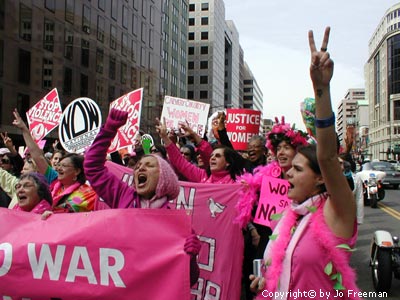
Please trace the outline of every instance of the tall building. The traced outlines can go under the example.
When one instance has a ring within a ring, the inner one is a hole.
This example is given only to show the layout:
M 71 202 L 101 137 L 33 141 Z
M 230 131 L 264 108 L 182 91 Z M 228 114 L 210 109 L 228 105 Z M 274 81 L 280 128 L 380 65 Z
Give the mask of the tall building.
M 247 63 L 245 63 L 244 66 L 243 90 L 243 108 L 258 110 L 263 112 L 263 94 L 257 83 L 257 82 L 250 69 Z
M 162 55 L 163 61 L 162 68 L 163 90 L 163 95 L 172 96 L 182 98 L 186 98 L 187 94 L 187 47 L 188 25 L 188 0 L 169 0 L 167 1 L 163 1 L 163 32 Z
M 101 0 L 95 1 L 75 0 L 57 1 L 53 0 L 37 1 L 23 1 L 1 0 L 0 5 L 0 98 L 1 108 L 0 131 L 6 131 L 12 134 L 19 134 L 18 130 L 11 125 L 13 118 L 11 111 L 16 107 L 23 117 L 25 112 L 53 88 L 57 88 L 63 108 L 72 100 L 82 96 L 91 98 L 99 104 L 105 118 L 108 113 L 109 102 L 136 88 L 144 87 L 144 96 L 141 127 L 144 131 L 148 131 L 154 127 L 154 118 L 160 115 L 161 87 L 161 42 L 162 38 L 161 13 L 161 1 L 141 1 Z
M 344 147 L 345 143 L 346 134 L 351 134 L 354 141 L 355 139 L 357 106 L 358 101 L 365 99 L 365 90 L 360 88 L 354 89 L 349 89 L 346 93 L 344 97 L 338 105 L 337 112 L 337 117 L 336 126 L 338 137 L 340 142 Z M 353 143 L 353 147 L 355 146 Z
M 188 87 L 187 98 L 211 104 L 211 112 L 227 107 L 239 107 L 240 65 L 240 54 L 239 35 L 232 21 L 225 21 L 225 6 L 223 0 L 212 0 L 205 2 L 202 0 L 189 0 L 189 12 L 188 53 Z
M 369 57 L 365 66 L 366 98 L 369 102 L 369 151 L 373 159 L 393 159 L 395 155 L 400 154 L 400 47 L 400 3 L 393 6 L 386 11 L 373 34 L 369 42 Z

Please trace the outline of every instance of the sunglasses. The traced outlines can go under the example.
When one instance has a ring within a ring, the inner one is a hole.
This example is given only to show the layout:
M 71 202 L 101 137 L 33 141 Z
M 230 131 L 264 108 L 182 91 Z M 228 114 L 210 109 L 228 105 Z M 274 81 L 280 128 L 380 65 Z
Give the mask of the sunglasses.
M 4 164 L 10 164 L 10 160 L 6 159 L 1 159 L 1 163 Z

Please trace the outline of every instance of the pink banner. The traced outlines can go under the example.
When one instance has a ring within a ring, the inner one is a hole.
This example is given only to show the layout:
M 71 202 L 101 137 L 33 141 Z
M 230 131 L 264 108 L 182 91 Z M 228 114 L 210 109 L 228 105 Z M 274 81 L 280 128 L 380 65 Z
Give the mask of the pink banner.
M 273 215 L 282 213 L 285 208 L 290 205 L 290 200 L 287 196 L 287 193 L 290 186 L 287 180 L 266 176 L 263 177 L 259 202 L 254 220 L 254 222 L 263 225 L 273 228 L 275 227 L 276 223 L 271 217 Z
M 235 150 L 246 150 L 248 142 L 253 135 L 259 134 L 260 128 L 261 112 L 259 111 L 248 109 L 227 109 L 226 122 L 226 127 L 229 138 Z
M 171 210 L 119 209 L 106 210 L 88 213 L 60 214 L 53 215 L 46 221 L 41 220 L 39 215 L 0 208 L 0 295 L 7 296 L 1 299 L 45 299 L 56 298 L 76 300 L 91 299 L 101 300 L 120 299 L 171 299 L 190 299 L 189 261 L 190 257 L 183 250 L 186 238 L 191 232 L 190 217 L 183 211 Z
M 200 183 L 180 182 L 181 186 L 181 190 L 177 199 L 170 203 L 170 207 L 180 209 L 188 209 L 192 211 L 192 226 L 202 243 L 202 247 L 198 259 L 200 271 L 200 277 L 198 283 L 192 287 L 192 299 L 239 300 L 240 296 L 242 268 L 243 248 L 243 237 L 242 232 L 238 225 L 233 223 L 237 213 L 235 207 L 237 201 L 242 187 L 240 184 L 208 184 Z M 127 168 L 110 162 L 106 162 L 107 167 L 124 181 L 129 183 L 133 182 L 132 169 Z M 101 209 L 108 208 L 106 204 L 100 201 L 96 205 L 97 208 Z
M 62 115 L 62 112 L 60 103 L 58 93 L 56 88 L 54 88 L 30 109 L 26 113 L 30 131 L 32 136 L 36 142 L 41 140 L 51 131 L 58 126 Z
M 136 135 L 139 131 L 140 123 L 141 108 L 143 95 L 143 88 L 141 88 L 136 90 L 122 96 L 114 101 L 110 105 L 110 109 L 114 108 L 128 112 L 128 119 L 126 124 L 118 130 L 118 132 L 111 145 L 108 152 L 110 153 L 131 145 L 134 145 Z

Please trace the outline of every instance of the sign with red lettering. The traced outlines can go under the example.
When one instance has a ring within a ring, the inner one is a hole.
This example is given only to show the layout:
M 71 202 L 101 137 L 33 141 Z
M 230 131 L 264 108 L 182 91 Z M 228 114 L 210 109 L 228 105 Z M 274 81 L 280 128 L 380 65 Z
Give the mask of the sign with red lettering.
M 108 150 L 109 154 L 110 153 L 129 146 L 134 145 L 136 133 L 139 133 L 141 110 L 143 94 L 143 88 L 141 88 L 130 92 L 122 96 L 114 101 L 110 104 L 110 111 L 112 107 L 119 110 L 128 111 L 128 119 L 125 125 L 118 129 L 117 134 Z
M 291 200 L 288 198 L 287 193 L 290 186 L 287 180 L 272 177 L 268 176 L 264 176 L 262 183 L 260 196 L 256 214 L 254 218 L 254 222 L 258 224 L 264 225 L 269 227 L 274 228 L 276 224 L 273 219 L 271 215 L 282 213 L 285 208 L 289 205 Z
M 36 143 L 43 139 L 46 135 L 59 125 L 62 113 L 61 107 L 57 90 L 58 89 L 54 88 L 38 102 L 32 107 L 26 113 L 30 131 L 32 136 Z
M 169 96 L 165 96 L 163 108 L 161 117 L 161 121 L 165 120 L 167 128 L 179 129 L 178 122 L 188 122 L 190 127 L 203 138 L 207 121 L 210 104 L 179 98 Z
M 259 134 L 260 128 L 261 116 L 261 112 L 259 111 L 247 109 L 227 109 L 226 124 L 226 128 L 228 136 L 235 150 L 246 150 L 248 142 L 253 135 Z

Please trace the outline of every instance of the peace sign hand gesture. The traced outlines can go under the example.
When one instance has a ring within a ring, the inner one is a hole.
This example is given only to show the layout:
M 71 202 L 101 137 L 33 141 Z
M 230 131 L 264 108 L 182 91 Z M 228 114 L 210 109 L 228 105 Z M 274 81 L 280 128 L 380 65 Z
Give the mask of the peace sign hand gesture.
M 311 58 L 310 75 L 314 86 L 322 87 L 323 86 L 329 86 L 330 81 L 332 77 L 334 64 L 330 57 L 329 53 L 327 52 L 328 40 L 329 42 L 330 27 L 326 27 L 323 40 L 321 47 L 319 52 L 315 45 L 314 35 L 312 29 L 308 33 L 309 43 L 311 54 Z

